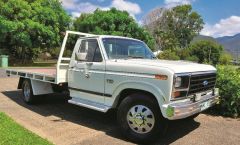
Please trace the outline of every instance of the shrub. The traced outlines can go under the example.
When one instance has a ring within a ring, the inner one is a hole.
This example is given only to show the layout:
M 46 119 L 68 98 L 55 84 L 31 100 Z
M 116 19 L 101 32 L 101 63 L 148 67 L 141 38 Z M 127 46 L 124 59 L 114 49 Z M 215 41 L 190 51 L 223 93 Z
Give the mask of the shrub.
M 240 70 L 235 67 L 231 66 L 219 66 L 217 67 L 218 71 L 217 82 L 216 87 L 218 87 L 220 92 L 219 92 L 221 97 L 219 107 L 219 109 L 223 115 L 227 115 L 235 117 L 239 117 L 240 115 Z
M 49 53 L 50 53 L 53 59 L 58 59 L 60 52 L 60 48 L 57 47 L 49 49 Z
M 188 56 L 190 57 L 186 57 L 185 60 L 191 61 L 194 62 L 198 62 L 199 60 L 197 56 Z
M 189 46 L 190 56 L 196 56 L 198 58 L 198 62 L 200 63 L 204 63 L 211 64 L 215 65 L 219 63 L 220 56 L 223 50 L 223 47 L 217 43 L 211 41 L 203 40 L 202 41 L 198 41 L 193 43 Z
M 225 53 L 221 54 L 219 61 L 220 64 L 226 65 L 231 63 L 232 57 L 229 53 Z
M 176 52 L 169 50 L 167 50 L 163 52 L 158 55 L 159 60 L 160 59 L 171 60 L 180 60 L 180 58 L 176 53 Z

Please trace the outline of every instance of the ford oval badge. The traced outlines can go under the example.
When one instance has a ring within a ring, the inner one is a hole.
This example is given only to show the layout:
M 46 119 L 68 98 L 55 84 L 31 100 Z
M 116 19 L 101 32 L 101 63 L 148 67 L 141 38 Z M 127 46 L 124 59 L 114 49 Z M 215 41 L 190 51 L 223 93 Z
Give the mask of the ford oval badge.
M 208 85 L 208 81 L 206 80 L 204 81 L 203 82 L 203 86 L 207 86 Z

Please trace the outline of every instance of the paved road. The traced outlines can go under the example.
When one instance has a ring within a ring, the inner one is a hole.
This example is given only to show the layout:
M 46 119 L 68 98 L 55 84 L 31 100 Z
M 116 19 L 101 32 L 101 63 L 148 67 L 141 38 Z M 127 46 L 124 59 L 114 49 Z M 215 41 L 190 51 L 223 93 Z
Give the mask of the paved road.
M 66 97 L 58 95 L 50 95 L 42 99 L 39 104 L 31 106 L 25 104 L 21 99 L 21 91 L 16 90 L 17 82 L 17 78 L 5 78 L 1 74 L 2 78 L 0 78 L 0 111 L 4 112 L 13 118 L 14 120 L 28 129 L 56 144 L 61 145 L 67 145 L 82 144 L 86 145 L 103 144 L 109 145 L 116 144 L 122 145 L 123 144 L 132 144 L 124 139 L 119 132 L 114 113 L 105 114 L 84 108 L 68 104 Z M 181 121 L 171 121 L 169 129 L 166 135 L 163 139 L 159 139 L 155 144 L 160 144 L 187 145 L 191 144 L 200 145 L 215 145 L 219 144 L 224 145 L 237 145 L 240 141 L 240 120 L 209 115 L 207 113 L 202 114 L 193 121 L 179 120 Z

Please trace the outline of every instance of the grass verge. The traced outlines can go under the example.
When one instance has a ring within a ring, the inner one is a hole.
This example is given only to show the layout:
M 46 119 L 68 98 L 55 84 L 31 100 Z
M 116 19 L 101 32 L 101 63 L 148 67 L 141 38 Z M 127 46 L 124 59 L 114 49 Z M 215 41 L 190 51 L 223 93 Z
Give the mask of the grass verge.
M 9 117 L 3 113 L 0 112 L 0 145 L 53 145 L 50 142 L 29 131 L 18 124 L 13 120 Z

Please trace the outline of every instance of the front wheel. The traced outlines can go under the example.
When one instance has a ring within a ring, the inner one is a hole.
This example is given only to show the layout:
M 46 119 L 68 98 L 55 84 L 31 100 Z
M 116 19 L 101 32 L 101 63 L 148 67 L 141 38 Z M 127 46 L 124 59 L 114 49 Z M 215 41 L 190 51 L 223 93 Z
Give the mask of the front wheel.
M 117 117 L 121 130 L 126 137 L 135 142 L 140 143 L 148 143 L 155 140 L 155 139 L 160 137 L 163 136 L 166 131 L 167 127 L 167 121 L 162 116 L 160 110 L 156 101 L 149 96 L 140 94 L 135 94 L 127 97 L 122 101 L 118 109 Z
M 25 103 L 26 102 L 28 104 L 33 104 L 35 101 L 35 96 L 33 94 L 31 83 L 32 82 L 28 79 L 25 79 L 22 84 L 22 97 Z

